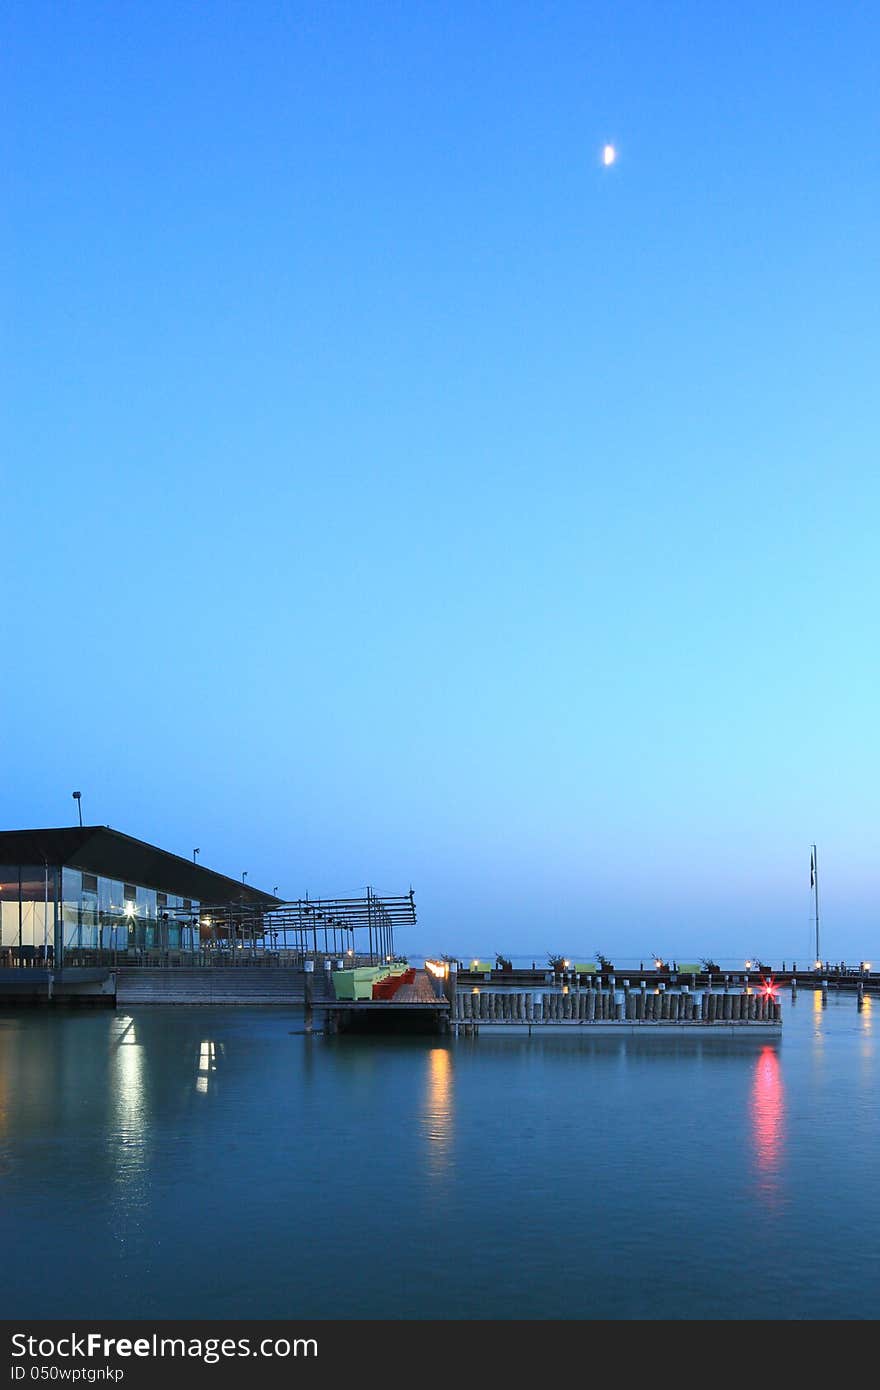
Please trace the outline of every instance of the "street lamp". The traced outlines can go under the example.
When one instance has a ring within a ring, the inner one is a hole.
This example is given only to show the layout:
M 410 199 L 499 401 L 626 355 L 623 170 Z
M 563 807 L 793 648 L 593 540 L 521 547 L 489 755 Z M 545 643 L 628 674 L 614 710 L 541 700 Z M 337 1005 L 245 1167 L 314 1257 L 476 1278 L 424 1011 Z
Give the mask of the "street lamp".
M 83 823 L 82 817 L 81 800 L 81 792 L 79 791 L 72 792 L 72 797 L 77 803 L 79 815 L 79 826 L 82 827 Z
M 244 885 L 244 882 L 248 874 L 248 871 L 243 871 L 242 874 L 242 882 Z
M 193 848 L 193 862 L 196 863 L 197 858 L 200 854 L 200 848 Z

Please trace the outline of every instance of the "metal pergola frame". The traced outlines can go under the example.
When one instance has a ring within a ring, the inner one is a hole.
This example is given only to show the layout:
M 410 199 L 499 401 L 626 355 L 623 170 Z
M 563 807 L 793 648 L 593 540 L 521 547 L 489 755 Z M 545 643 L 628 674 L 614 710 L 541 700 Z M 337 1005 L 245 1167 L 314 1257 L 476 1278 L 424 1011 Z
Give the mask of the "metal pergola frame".
M 323 956 L 368 958 L 372 962 L 385 960 L 395 955 L 394 931 L 396 927 L 416 924 L 416 913 L 413 889 L 403 895 L 380 895 L 369 886 L 361 897 L 313 898 L 308 896 L 270 907 L 244 902 L 228 902 L 216 905 L 201 904 L 200 935 L 203 945 L 247 951 L 286 951 L 298 957 Z

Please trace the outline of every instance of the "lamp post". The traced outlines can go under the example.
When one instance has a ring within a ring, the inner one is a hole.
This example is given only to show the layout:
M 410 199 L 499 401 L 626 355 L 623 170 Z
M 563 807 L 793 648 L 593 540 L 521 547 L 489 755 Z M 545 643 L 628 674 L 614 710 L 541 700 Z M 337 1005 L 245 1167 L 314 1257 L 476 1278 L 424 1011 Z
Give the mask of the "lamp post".
M 72 791 L 72 798 L 76 801 L 79 815 L 79 825 L 81 829 L 83 825 L 81 803 L 81 791 Z
M 197 858 L 200 854 L 200 848 L 193 848 L 193 862 L 195 863 L 197 862 Z

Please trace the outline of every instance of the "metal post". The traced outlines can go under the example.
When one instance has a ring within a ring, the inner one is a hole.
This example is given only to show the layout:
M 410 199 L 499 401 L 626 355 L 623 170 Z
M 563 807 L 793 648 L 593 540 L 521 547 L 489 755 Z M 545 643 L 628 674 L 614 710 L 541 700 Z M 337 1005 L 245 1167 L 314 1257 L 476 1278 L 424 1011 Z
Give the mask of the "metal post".
M 372 899 L 371 890 L 368 886 L 366 890 L 367 896 L 367 912 L 368 924 L 369 946 L 370 963 L 373 964 L 373 942 L 372 919 Z
M 44 860 L 45 879 L 44 884 L 44 919 L 43 942 L 43 959 L 45 967 L 48 969 L 48 952 L 47 948 L 48 944 L 48 861 Z
M 819 921 L 818 867 L 817 846 L 812 844 L 811 871 L 812 885 L 814 889 L 815 907 L 815 958 L 817 962 L 821 961 L 820 948 Z
M 304 965 L 304 1028 L 306 1033 L 311 1033 L 313 1028 L 313 992 L 314 960 L 305 960 Z

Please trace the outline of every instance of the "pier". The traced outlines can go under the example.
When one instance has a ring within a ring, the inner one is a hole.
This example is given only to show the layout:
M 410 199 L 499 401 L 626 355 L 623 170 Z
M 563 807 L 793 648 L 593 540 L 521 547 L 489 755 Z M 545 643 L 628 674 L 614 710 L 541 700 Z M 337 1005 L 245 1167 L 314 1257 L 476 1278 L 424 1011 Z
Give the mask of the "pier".
M 746 1029 L 778 1036 L 782 1025 L 781 1003 L 773 992 L 744 990 L 692 991 L 686 987 L 680 990 L 606 989 L 520 991 L 497 989 L 456 990 L 451 1025 L 455 1034 L 478 1035 L 483 1028 L 494 1033 L 523 1033 L 585 1031 L 615 1035 L 705 1031 L 735 1035 Z
M 382 971 L 358 970 L 339 972 L 333 977 L 336 987 L 333 999 L 323 1005 L 326 1031 L 330 1034 L 352 1032 L 406 1032 L 439 1033 L 449 1031 L 450 1004 L 444 993 L 436 988 L 426 970 L 405 970 L 400 972 L 400 983 L 395 983 L 392 970 Z M 388 983 L 388 990 L 382 995 L 383 979 L 371 980 L 365 977 L 371 974 L 383 976 Z M 361 975 L 361 981 L 351 977 Z
M 779 1037 L 782 1026 L 782 1011 L 777 989 L 772 985 L 713 988 L 661 984 L 648 989 L 648 982 L 587 977 L 573 982 L 529 971 L 527 978 L 510 982 L 502 971 L 494 981 L 491 972 L 477 972 L 480 983 L 472 983 L 474 972 L 458 972 L 450 962 L 427 961 L 425 971 L 409 971 L 395 982 L 392 966 L 383 972 L 366 969 L 341 972 L 333 977 L 335 998 L 324 1006 L 327 1032 L 372 1031 L 450 1032 L 456 1036 L 477 1036 L 483 1031 L 530 1037 L 549 1033 L 564 1034 L 655 1035 L 673 1032 L 737 1036 L 747 1032 Z
M 696 969 L 620 977 L 610 970 L 601 973 L 593 966 L 546 971 L 487 970 L 476 960 L 468 971 L 458 971 L 451 962 L 434 965 L 451 1005 L 451 1027 L 455 1034 L 477 1035 L 482 1031 L 536 1034 L 547 1032 L 636 1033 L 641 1036 L 675 1032 L 741 1035 L 744 1030 L 779 1036 L 783 1021 L 777 986 L 764 980 L 716 983 L 708 976 L 700 978 Z

